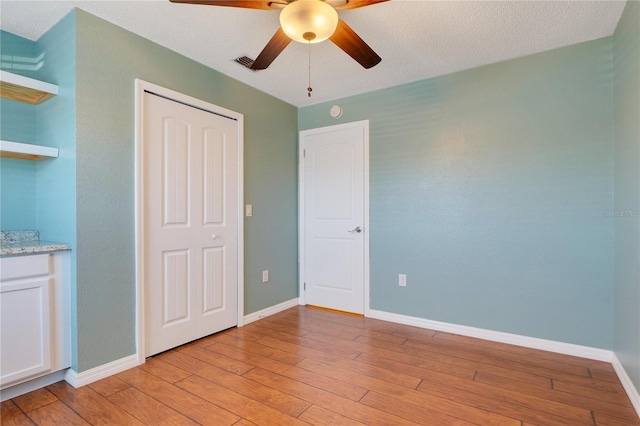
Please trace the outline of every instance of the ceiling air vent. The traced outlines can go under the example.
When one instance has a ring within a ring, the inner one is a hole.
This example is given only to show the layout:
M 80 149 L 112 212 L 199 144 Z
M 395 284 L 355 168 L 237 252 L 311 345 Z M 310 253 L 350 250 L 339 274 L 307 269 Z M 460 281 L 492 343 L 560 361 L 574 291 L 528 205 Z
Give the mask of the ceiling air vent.
M 235 59 L 233 60 L 246 68 L 250 69 L 254 62 L 254 59 L 252 59 L 246 56 L 242 56 Z M 253 72 L 258 71 L 252 69 Z

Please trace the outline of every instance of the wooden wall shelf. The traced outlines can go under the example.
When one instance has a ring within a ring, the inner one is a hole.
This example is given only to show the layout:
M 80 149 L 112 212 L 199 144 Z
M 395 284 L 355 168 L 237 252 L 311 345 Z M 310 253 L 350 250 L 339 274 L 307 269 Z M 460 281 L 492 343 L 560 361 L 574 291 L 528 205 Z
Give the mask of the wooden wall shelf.
M 0 97 L 31 104 L 38 104 L 58 94 L 58 86 L 53 84 L 15 74 L 5 71 L 0 71 Z
M 56 148 L 48 147 L 37 145 L 0 140 L 0 157 L 35 161 L 50 158 L 57 158 L 59 150 Z

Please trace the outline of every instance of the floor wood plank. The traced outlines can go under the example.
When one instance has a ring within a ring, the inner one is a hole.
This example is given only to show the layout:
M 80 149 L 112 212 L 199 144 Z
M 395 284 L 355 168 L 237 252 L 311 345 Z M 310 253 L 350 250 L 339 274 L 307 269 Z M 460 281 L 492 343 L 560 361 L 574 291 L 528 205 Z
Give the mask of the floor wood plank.
M 417 405 L 371 391 L 361 400 L 363 404 L 386 411 L 403 418 L 413 421 L 422 425 L 437 426 L 445 425 L 454 426 L 467 426 L 475 424 L 428 409 L 423 406 Z M 514 424 L 520 423 L 514 420 Z
M 41 388 L 34 391 L 14 398 L 13 401 L 22 411 L 27 412 L 36 409 L 54 402 L 59 399 L 53 394 L 45 388 Z
M 637 423 L 629 421 L 628 419 L 622 419 L 618 417 L 610 416 L 602 414 L 594 413 L 595 420 L 597 426 L 623 426 L 636 425 Z
M 538 409 L 519 406 L 509 402 L 493 398 L 465 390 L 430 382 L 424 382 L 418 389 L 418 391 L 480 409 L 501 414 L 508 417 L 521 419 L 522 421 L 537 425 L 556 426 L 566 426 L 570 424 L 581 424 L 585 426 L 594 424 L 593 422 L 585 423 L 571 423 L 566 418 L 552 415 Z
M 615 383 L 619 383 L 619 379 L 612 366 L 611 367 L 609 363 L 610 370 L 599 367 L 597 368 L 590 368 L 590 374 L 592 378 L 611 382 Z
M 332 324 L 339 324 L 371 331 L 389 334 L 393 334 L 395 331 L 404 327 L 403 325 L 353 315 L 346 314 L 334 311 L 328 311 L 307 306 L 306 311 L 301 312 L 301 316 L 311 319 L 316 322 L 325 325 Z
M 297 426 L 306 424 L 300 420 L 240 394 L 228 390 L 223 387 L 197 376 L 192 376 L 176 384 L 176 385 L 185 390 L 225 409 L 258 425 L 263 425 L 268 426 L 273 425 L 286 426 L 288 425 Z
M 268 329 L 301 337 L 309 333 L 309 330 L 302 327 L 294 321 L 286 322 L 284 320 L 276 321 L 269 321 L 269 317 L 267 317 L 263 320 L 252 323 L 245 327 L 252 327 L 251 329 L 260 334 L 263 329 Z
M 290 394 L 297 395 L 301 398 L 321 407 L 362 423 L 369 424 L 379 424 L 396 425 L 415 424 L 415 423 L 396 416 L 383 410 L 376 409 L 345 398 L 340 397 L 332 393 L 268 371 L 257 368 L 247 373 L 245 376 L 257 382 L 273 386 Z
M 554 390 L 588 397 L 589 398 L 607 401 L 613 404 L 624 405 L 624 406 L 628 405 L 627 396 L 622 387 L 612 382 L 605 382 L 593 380 L 591 384 L 585 386 L 554 379 L 553 382 L 553 386 Z
M 536 378 L 545 381 L 553 377 L 560 378 L 564 381 L 581 385 L 588 383 L 592 384 L 594 380 L 585 373 L 585 375 L 577 375 L 549 369 L 528 365 L 525 358 L 521 363 L 500 359 L 495 359 L 479 354 L 470 360 L 471 356 L 462 354 L 461 351 L 449 351 L 426 346 L 418 347 L 407 345 L 391 345 L 387 342 L 371 338 L 359 337 L 356 341 L 375 347 L 386 349 L 396 353 L 395 357 L 399 359 L 406 356 L 411 356 L 424 359 L 428 362 L 434 361 L 442 363 L 476 370 L 483 369 L 497 374 L 501 371 L 509 376 L 513 376 L 518 374 L 522 377 Z
M 315 333 L 310 333 L 306 336 L 310 339 L 316 339 L 339 346 L 345 346 L 351 349 L 361 351 L 361 354 L 355 359 L 368 359 L 385 360 L 391 363 L 398 362 L 411 367 L 418 366 L 427 370 L 437 371 L 458 376 L 472 378 L 476 370 L 476 364 L 468 363 L 464 366 L 436 361 L 430 356 L 425 357 L 420 355 L 407 355 L 401 352 L 387 349 L 388 345 L 384 347 L 371 346 L 357 341 L 347 341 Z M 401 370 L 395 369 L 394 371 L 401 372 Z M 376 342 L 381 342 L 377 338 Z
M 305 357 L 300 354 L 288 352 L 274 348 L 252 341 L 248 341 L 228 336 L 222 336 L 214 341 L 218 343 L 224 343 L 238 348 L 253 353 L 272 359 L 285 363 L 294 365 Z
M 295 380 L 335 394 L 342 397 L 355 401 L 359 400 L 366 394 L 367 389 L 348 383 L 338 382 L 328 377 L 297 367 L 274 360 L 252 353 L 245 352 L 239 349 L 223 344 L 218 344 L 213 346 L 208 347 L 209 350 L 218 351 L 232 357 L 238 357 L 252 362 L 260 368 L 270 371 Z
M 591 410 L 597 413 L 621 418 L 631 421 L 635 420 L 637 415 L 630 404 L 625 405 L 613 404 L 609 402 L 598 399 L 591 399 L 584 396 L 552 389 L 548 386 L 540 386 L 517 380 L 508 379 L 502 376 L 493 375 L 482 372 L 478 372 L 474 380 L 483 383 L 493 386 L 528 394 L 552 401 L 558 402 L 576 407 L 590 407 Z
M 208 364 L 215 366 L 234 374 L 241 375 L 255 367 L 248 363 L 231 358 L 215 352 L 209 351 L 202 347 L 192 346 L 187 347 L 181 348 L 178 351 L 185 354 L 205 362 Z
M 235 426 L 256 426 L 255 423 L 249 421 L 245 419 L 242 419 L 232 425 Z
M 326 335 L 348 340 L 353 340 L 360 336 L 364 336 L 377 338 L 400 344 L 401 344 L 407 339 L 401 336 L 397 336 L 393 334 L 385 333 L 333 323 L 327 323 L 307 322 L 303 325 L 294 320 L 280 320 L 280 322 L 286 321 L 287 327 L 283 328 L 278 326 L 280 324 L 273 321 L 269 321 L 269 317 L 262 321 L 255 323 L 263 327 L 273 328 L 279 331 L 293 333 L 291 330 L 299 330 L 298 333 L 301 336 L 305 336 L 312 332 Z
M 13 401 L 9 400 L 2 402 L 0 406 L 0 424 L 4 426 L 32 425 L 34 424 L 26 415 L 23 411 L 19 409 Z
M 218 385 L 223 388 L 233 391 L 293 417 L 299 416 L 302 412 L 308 408 L 310 404 L 293 396 L 284 393 L 270 387 L 258 384 L 242 376 L 237 375 L 189 356 L 189 351 L 166 353 L 164 357 L 165 361 L 181 368 L 185 368 L 193 372 L 198 376 Z
M 477 371 L 461 367 L 452 367 L 434 363 L 425 368 L 424 363 L 420 367 L 416 367 L 409 363 L 394 361 L 390 359 L 377 357 L 368 353 L 364 353 L 355 359 L 357 362 L 382 368 L 391 371 L 406 374 L 421 379 L 427 377 L 433 372 L 438 372 L 472 380 Z
M 139 420 L 146 425 L 156 425 L 195 426 L 199 424 L 155 399 L 136 389 L 130 387 L 112 395 L 108 399 L 113 403 Z
M 344 368 L 396 384 L 414 389 L 419 385 L 421 378 L 406 374 L 400 371 L 393 371 L 368 364 L 356 362 L 349 357 L 347 358 L 336 357 L 331 360 L 331 364 L 335 366 Z M 300 338 L 298 345 L 302 347 L 318 348 L 317 342 L 313 339 Z M 358 357 L 362 355 L 360 351 L 361 345 L 355 342 L 349 342 L 354 344 L 349 349 L 351 353 L 358 353 Z M 340 344 L 333 344 L 333 353 L 335 353 L 337 348 Z M 329 346 L 329 342 L 322 342 L 327 349 Z M 331 339 L 335 342 L 335 338 Z
M 82 426 L 91 424 L 84 419 L 76 412 L 60 401 L 57 401 L 29 412 L 30 419 L 37 424 L 42 426 L 49 425 Z M 92 423 L 95 424 L 106 424 L 108 421 L 100 423 Z M 2 425 L 7 426 L 3 421 Z
M 142 365 L 77 389 L 61 382 L 1 403 L 2 425 L 196 425 L 234 426 L 279 425 L 419 425 L 600 426 L 640 426 L 640 420 L 611 365 L 607 363 L 382 321 L 323 309 L 299 306 L 239 328 L 234 328 L 203 338 L 150 358 Z
M 590 410 L 569 405 L 557 402 L 552 399 L 546 399 L 511 390 L 493 386 L 475 381 L 471 381 L 452 377 L 438 373 L 434 373 L 422 382 L 421 387 L 425 386 L 428 383 L 434 383 L 468 391 L 497 400 L 505 401 L 516 406 L 529 408 L 542 411 L 549 414 L 564 418 L 569 422 L 575 422 L 579 424 L 588 424 L 592 422 L 592 419 Z
M 327 409 L 314 405 L 312 405 L 298 418 L 312 425 L 318 426 L 329 425 L 354 426 L 366 426 L 365 424 L 346 417 Z
M 545 365 L 538 365 L 529 359 L 523 359 L 516 361 L 506 356 L 500 357 L 494 352 L 489 354 L 487 350 L 474 351 L 449 348 L 438 345 L 434 345 L 423 342 L 409 340 L 403 346 L 415 349 L 415 351 L 420 352 L 427 351 L 470 361 L 529 373 L 547 377 L 561 377 L 570 379 L 575 376 L 587 378 L 590 377 L 588 369 L 580 366 L 570 366 L 562 365 L 556 366 L 552 363 Z M 564 367 L 571 371 L 562 370 Z M 406 349 L 411 353 L 416 352 Z
M 121 391 L 129 387 L 129 385 L 121 380 L 114 376 L 111 376 L 89 384 L 88 386 L 103 396 L 107 397 L 113 394 Z
M 336 380 L 348 381 L 373 391 L 421 406 L 445 414 L 468 420 L 476 419 L 484 424 L 510 424 L 519 426 L 520 421 L 516 421 L 497 414 L 473 408 L 466 405 L 453 402 L 443 398 L 431 397 L 415 390 L 392 384 L 381 380 L 340 368 L 312 359 L 306 359 L 297 364 L 302 368 L 332 377 Z
M 144 393 L 152 397 L 185 416 L 190 418 L 203 425 L 232 425 L 241 418 L 224 409 L 188 392 L 178 387 L 140 369 L 132 369 L 118 374 L 119 378 Z
M 508 351 L 485 347 L 473 346 L 451 340 L 426 337 L 417 337 L 409 338 L 404 344 L 411 345 L 421 348 L 427 347 L 448 352 L 455 351 L 462 357 L 476 360 L 479 356 L 500 359 L 521 364 L 524 356 Z M 589 367 L 581 365 L 570 364 L 568 360 L 562 361 L 558 359 L 549 360 L 541 357 L 526 356 L 527 365 L 535 366 L 549 370 L 589 377 Z
M 184 379 L 192 375 L 193 372 L 183 370 L 165 362 L 163 362 L 161 357 L 156 356 L 147 359 L 145 363 L 139 367 L 141 369 L 152 375 L 159 377 L 170 383 L 174 383 Z
M 296 338 L 295 343 L 287 340 L 287 337 L 283 338 L 284 333 L 280 333 L 276 335 L 272 333 L 266 333 L 264 337 L 260 338 L 255 342 L 268 346 L 289 352 L 299 354 L 305 357 L 312 357 L 321 360 L 334 361 L 340 357 L 353 359 L 359 355 L 360 351 L 325 343 L 315 340 L 300 338 Z
M 103 396 L 87 386 L 76 389 L 65 382 L 58 382 L 47 387 L 57 398 L 91 424 L 125 424 L 135 426 L 144 424 L 117 407 Z

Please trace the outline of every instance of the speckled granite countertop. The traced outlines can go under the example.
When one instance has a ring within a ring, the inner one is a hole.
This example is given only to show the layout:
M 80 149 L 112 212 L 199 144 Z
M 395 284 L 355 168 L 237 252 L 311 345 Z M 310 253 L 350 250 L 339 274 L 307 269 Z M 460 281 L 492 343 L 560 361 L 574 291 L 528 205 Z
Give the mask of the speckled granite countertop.
M 67 244 L 43 241 L 39 239 L 39 231 L 29 230 L 27 231 L 0 231 L 0 256 L 8 256 L 29 254 L 48 253 L 57 251 L 70 250 L 71 246 Z

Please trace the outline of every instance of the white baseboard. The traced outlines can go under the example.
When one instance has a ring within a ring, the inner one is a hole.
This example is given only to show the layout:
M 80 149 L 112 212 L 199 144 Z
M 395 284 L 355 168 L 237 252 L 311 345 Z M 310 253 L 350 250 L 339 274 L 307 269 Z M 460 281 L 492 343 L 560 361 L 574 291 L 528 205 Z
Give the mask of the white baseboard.
M 243 324 L 246 325 L 250 323 L 266 317 L 280 312 L 295 306 L 299 306 L 299 301 L 298 297 L 293 299 L 289 300 L 270 307 L 264 309 L 244 316 L 244 320 Z
M 4 401 L 44 387 L 60 381 L 64 380 L 65 372 L 67 370 L 61 370 L 23 383 L 22 383 L 9 387 L 0 391 L 0 401 Z
M 83 386 L 118 373 L 137 366 L 139 365 L 137 355 L 135 354 L 114 361 L 79 373 L 78 373 L 71 369 L 68 370 L 64 377 L 67 382 L 76 388 Z
M 633 384 L 631 380 L 615 353 L 613 353 L 611 363 L 633 405 L 635 409 L 640 417 L 640 394 Z
M 447 332 L 492 341 L 548 351 L 596 360 L 608 362 L 612 361 L 612 351 L 603 349 L 531 337 L 508 333 L 460 325 L 391 313 L 383 311 L 371 310 L 370 315 L 372 318 L 439 331 Z

